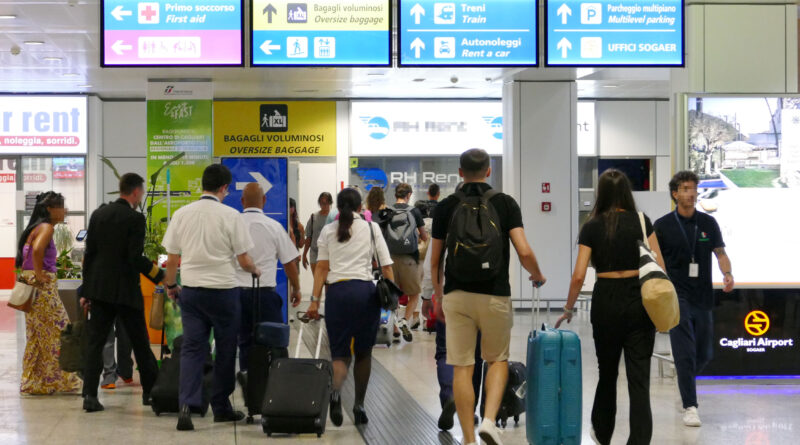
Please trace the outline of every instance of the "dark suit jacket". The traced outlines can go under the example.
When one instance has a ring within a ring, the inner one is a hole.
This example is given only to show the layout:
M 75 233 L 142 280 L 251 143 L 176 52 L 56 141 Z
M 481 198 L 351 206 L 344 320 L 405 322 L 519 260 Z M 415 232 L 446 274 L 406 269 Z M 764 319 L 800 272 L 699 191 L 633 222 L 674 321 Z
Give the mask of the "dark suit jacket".
M 83 295 L 89 299 L 128 306 L 138 309 L 143 309 L 143 299 L 140 286 L 140 273 L 157 283 L 163 279 L 163 272 L 147 258 L 143 256 L 144 241 L 146 228 L 144 215 L 133 209 L 127 201 L 120 199 L 97 209 L 91 216 L 87 233 L 83 277 Z

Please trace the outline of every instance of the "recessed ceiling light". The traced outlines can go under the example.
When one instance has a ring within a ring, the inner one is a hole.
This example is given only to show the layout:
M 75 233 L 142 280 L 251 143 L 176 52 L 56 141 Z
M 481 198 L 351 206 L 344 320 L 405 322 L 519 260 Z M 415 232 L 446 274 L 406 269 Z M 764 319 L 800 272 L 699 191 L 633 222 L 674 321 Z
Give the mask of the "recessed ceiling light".
M 44 57 L 43 60 L 46 61 L 57 61 L 59 62 L 63 60 L 63 58 L 59 57 Z
M 79 77 L 79 74 L 75 73 L 65 73 L 64 72 L 63 77 Z
M 601 87 L 606 88 L 618 88 L 618 85 L 604 85 Z
M 44 45 L 45 42 L 43 41 L 25 41 L 24 44 L 29 45 Z
M 0 15 L 0 19 L 16 19 L 17 16 L 12 14 L 3 14 L 5 15 Z

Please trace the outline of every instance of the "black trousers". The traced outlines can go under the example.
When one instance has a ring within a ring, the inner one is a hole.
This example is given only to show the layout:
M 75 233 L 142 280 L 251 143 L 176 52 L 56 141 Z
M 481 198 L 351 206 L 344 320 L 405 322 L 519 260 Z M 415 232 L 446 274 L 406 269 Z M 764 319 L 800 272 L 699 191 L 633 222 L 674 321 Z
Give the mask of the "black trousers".
M 102 353 L 109 333 L 116 319 L 121 323 L 128 336 L 137 363 L 139 367 L 141 384 L 145 393 L 149 393 L 156 380 L 158 369 L 157 362 L 150 346 L 143 309 L 136 309 L 124 305 L 108 303 L 96 300 L 91 300 L 91 314 L 88 323 L 88 343 L 86 355 L 83 395 L 97 396 L 100 377 L 103 367 Z
M 615 425 L 618 370 L 621 356 L 624 352 L 630 402 L 630 434 L 627 445 L 649 445 L 652 435 L 652 415 L 650 403 L 650 370 L 655 338 L 655 329 L 641 302 L 641 293 L 638 277 L 628 279 L 597 279 L 592 296 L 591 320 L 599 370 L 599 377 L 591 417 L 596 436 L 600 443 L 605 445 L 610 443 Z

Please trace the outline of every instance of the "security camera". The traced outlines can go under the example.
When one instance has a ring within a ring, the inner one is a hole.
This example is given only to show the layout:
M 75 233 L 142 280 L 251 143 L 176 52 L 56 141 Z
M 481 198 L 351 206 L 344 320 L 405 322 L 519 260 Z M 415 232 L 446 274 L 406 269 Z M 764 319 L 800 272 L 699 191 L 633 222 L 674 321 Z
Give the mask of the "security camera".
M 12 45 L 10 49 L 11 54 L 15 56 L 20 54 L 21 52 L 21 48 L 17 45 Z
M 452 76 L 450 79 L 451 83 L 455 84 L 458 83 L 459 80 L 457 76 Z

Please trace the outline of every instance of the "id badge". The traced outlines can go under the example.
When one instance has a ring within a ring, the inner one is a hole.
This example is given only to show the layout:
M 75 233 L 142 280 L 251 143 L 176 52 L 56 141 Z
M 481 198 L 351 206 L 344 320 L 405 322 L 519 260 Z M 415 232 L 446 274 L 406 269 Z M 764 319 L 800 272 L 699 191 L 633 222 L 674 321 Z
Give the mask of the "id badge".
M 689 266 L 689 277 L 692 278 L 697 278 L 699 275 L 699 267 L 698 263 L 690 263 Z

